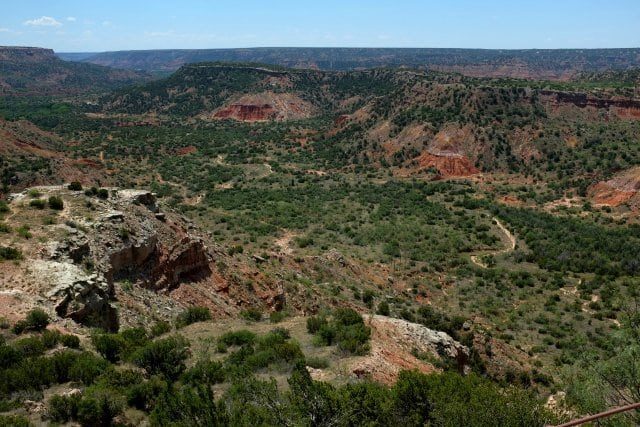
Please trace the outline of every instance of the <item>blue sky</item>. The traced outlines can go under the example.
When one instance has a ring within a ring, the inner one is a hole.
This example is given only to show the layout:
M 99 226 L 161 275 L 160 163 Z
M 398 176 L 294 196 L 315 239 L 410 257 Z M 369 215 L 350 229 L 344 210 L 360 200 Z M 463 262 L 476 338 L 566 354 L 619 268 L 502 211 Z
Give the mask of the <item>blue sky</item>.
M 640 47 L 640 0 L 487 0 L 483 1 L 459 0 L 447 1 L 389 0 L 243 0 L 239 1 L 197 0 L 4 0 L 0 17 L 0 45 L 42 46 L 61 51 L 92 51 L 171 48 L 223 48 L 269 46 L 429 47 L 505 48 L 569 48 Z

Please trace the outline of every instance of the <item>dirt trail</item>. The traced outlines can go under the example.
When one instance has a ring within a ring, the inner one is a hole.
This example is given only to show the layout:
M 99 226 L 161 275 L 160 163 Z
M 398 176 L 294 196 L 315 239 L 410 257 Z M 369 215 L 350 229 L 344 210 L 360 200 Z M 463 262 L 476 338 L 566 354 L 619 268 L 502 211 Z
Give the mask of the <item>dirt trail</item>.
M 516 239 L 514 235 L 500 222 L 501 221 L 494 216 L 493 220 L 498 227 L 507 238 L 509 242 L 508 246 L 506 248 L 499 250 L 471 256 L 471 261 L 478 266 L 482 268 L 488 268 L 488 266 L 480 260 L 480 256 L 491 255 L 498 255 L 511 252 L 515 249 L 516 245 Z
M 281 252 L 287 255 L 291 255 L 293 253 L 293 249 L 291 246 L 291 242 L 293 238 L 297 236 L 297 234 L 290 231 L 285 231 L 282 237 L 278 238 L 274 243 L 280 248 Z

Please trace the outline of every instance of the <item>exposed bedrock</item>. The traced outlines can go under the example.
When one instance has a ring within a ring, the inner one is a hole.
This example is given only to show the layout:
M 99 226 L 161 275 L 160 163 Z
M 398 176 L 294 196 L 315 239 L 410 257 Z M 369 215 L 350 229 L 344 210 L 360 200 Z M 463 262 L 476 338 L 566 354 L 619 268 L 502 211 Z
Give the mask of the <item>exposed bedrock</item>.
M 159 220 L 155 196 L 151 192 L 134 190 L 119 190 L 114 201 L 110 200 L 95 221 L 76 228 L 63 225 L 67 238 L 53 244 L 49 250 L 49 260 L 36 265 L 36 269 L 41 278 L 47 277 L 52 287 L 46 296 L 55 301 L 57 314 L 89 326 L 101 327 L 110 330 L 118 330 L 118 313 L 113 303 L 116 297 L 114 283 L 123 280 L 158 291 L 175 289 L 182 282 L 199 280 L 209 276 L 211 257 L 203 240 L 187 233 L 184 224 Z

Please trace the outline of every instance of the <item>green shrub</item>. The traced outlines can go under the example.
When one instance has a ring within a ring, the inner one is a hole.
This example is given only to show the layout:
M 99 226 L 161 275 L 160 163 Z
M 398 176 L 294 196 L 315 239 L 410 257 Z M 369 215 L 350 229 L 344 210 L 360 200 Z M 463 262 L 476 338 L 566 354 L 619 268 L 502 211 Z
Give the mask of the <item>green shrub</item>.
M 224 407 L 217 405 L 212 391 L 210 387 L 204 385 L 200 385 L 196 387 L 178 387 L 164 392 L 159 396 L 158 401 L 150 415 L 151 426 L 212 426 L 235 425 L 250 425 L 246 423 L 238 424 L 231 423 L 226 417 Z M 261 425 L 269 425 L 271 424 L 258 423 Z
M 104 358 L 113 363 L 123 360 L 127 360 L 137 349 L 145 345 L 149 340 L 146 331 L 142 328 L 130 328 L 115 334 L 113 333 L 96 334 L 92 336 L 92 341 L 96 349 Z
M 44 330 L 41 336 L 41 340 L 46 349 L 51 349 L 57 346 L 60 340 L 61 336 L 60 332 L 53 330 Z
M 495 384 L 474 374 L 464 376 L 451 372 L 435 375 L 425 375 L 415 371 L 402 371 L 392 391 L 393 407 L 397 422 L 407 425 L 423 424 L 434 425 L 456 425 L 475 426 L 496 425 L 509 426 L 516 425 L 539 426 L 555 424 L 555 418 L 532 393 L 516 387 L 502 388 Z
M 186 368 L 185 361 L 189 354 L 189 343 L 182 336 L 174 336 L 150 342 L 135 353 L 132 360 L 138 366 L 144 369 L 148 375 L 163 375 L 167 380 L 172 381 L 176 380 Z
M 140 410 L 149 411 L 154 407 L 159 396 L 168 390 L 168 385 L 165 381 L 158 377 L 154 376 L 147 381 L 143 381 L 130 387 L 127 391 L 126 397 L 127 397 L 128 404 Z
M 0 347 L 0 370 L 7 369 L 12 367 L 22 360 L 23 357 L 19 350 L 11 346 L 3 344 Z
M 361 355 L 366 354 L 370 348 L 368 342 L 370 338 L 371 332 L 369 327 L 364 326 L 364 324 L 357 324 L 337 328 L 336 339 L 338 347 L 342 350 L 352 354 Z
M 244 250 L 243 246 L 239 245 L 235 245 L 231 247 L 230 247 L 227 252 L 229 256 L 232 256 L 236 254 L 241 254 L 245 251 Z
M 241 311 L 240 315 L 246 320 L 249 321 L 257 322 L 262 320 L 262 311 L 256 308 L 251 307 L 245 310 Z
M 119 334 L 125 341 L 125 357 L 127 356 L 134 350 L 145 345 L 150 340 L 145 329 L 141 327 L 136 328 L 130 328 L 122 330 Z
M 240 346 L 248 344 L 253 344 L 256 340 L 257 337 L 255 333 L 247 330 L 241 330 L 237 331 L 227 332 L 218 338 L 218 342 L 223 344 L 226 346 Z
M 37 308 L 32 310 L 28 313 L 26 318 L 27 326 L 29 330 L 38 331 L 42 331 L 48 326 L 49 322 L 49 316 L 43 309 Z
M 22 254 L 20 250 L 15 248 L 11 247 L 0 246 L 0 261 L 7 260 L 17 260 L 22 259 Z
M 50 419 L 59 423 L 65 423 L 77 419 L 78 413 L 78 408 L 81 398 L 80 393 L 66 395 L 68 396 L 56 395 L 52 396 L 48 405 L 48 411 Z
M 318 330 L 316 334 L 317 339 L 316 343 L 327 346 L 332 345 L 335 343 L 336 334 L 336 330 L 335 325 L 327 323 L 321 326 Z
M 0 233 L 9 233 L 11 232 L 11 228 L 6 224 L 4 223 L 0 223 Z
M 253 370 L 261 368 L 265 368 L 274 363 L 281 363 L 290 364 L 296 361 L 305 358 L 297 342 L 290 341 L 290 336 L 288 330 L 281 328 L 277 328 L 256 339 L 255 343 L 242 345 L 238 350 L 234 352 L 227 358 L 227 362 L 242 368 L 248 368 Z
M 83 188 L 81 183 L 77 181 L 73 181 L 68 185 L 68 189 L 72 191 L 82 191 Z
M 87 352 L 83 352 L 78 355 L 73 364 L 69 369 L 69 379 L 82 382 L 84 384 L 89 385 L 93 383 L 100 375 L 106 371 L 110 364 L 105 360 L 92 354 Z
M 51 225 L 56 224 L 56 218 L 53 216 L 47 216 L 42 219 L 42 224 L 45 225 Z
M 151 336 L 153 337 L 157 337 L 167 333 L 171 331 L 171 324 L 165 321 L 159 321 L 151 327 Z
M 95 347 L 97 352 L 110 362 L 115 363 L 119 361 L 125 346 L 125 340 L 118 334 L 99 334 L 92 336 L 92 342 Z
M 46 201 L 42 199 L 35 199 L 30 201 L 29 206 L 33 207 L 37 209 L 44 209 L 46 206 Z
M 307 331 L 311 334 L 316 334 L 320 329 L 320 328 L 328 323 L 326 318 L 318 316 L 312 316 L 307 319 L 306 325 L 307 327 Z
M 369 341 L 371 333 L 370 328 L 365 325 L 362 316 L 353 309 L 342 308 L 336 310 L 333 315 L 333 319 L 329 323 L 325 318 L 313 316 L 307 319 L 307 330 L 315 335 L 317 344 L 324 345 L 330 345 L 336 343 L 340 349 L 346 352 L 359 355 L 366 354 L 369 349 Z
M 209 309 L 206 307 L 191 307 L 179 314 L 176 320 L 176 326 L 178 329 L 194 323 L 199 322 L 210 320 L 212 318 Z
M 305 365 L 317 369 L 325 369 L 329 367 L 329 362 L 326 358 L 316 357 L 307 357 L 305 360 Z
M 27 225 L 22 225 L 16 229 L 16 231 L 18 234 L 20 236 L 26 239 L 30 239 L 32 237 L 32 233 L 30 231 L 30 227 Z
M 114 418 L 124 411 L 125 404 L 124 399 L 109 390 L 99 389 L 86 396 L 83 396 L 78 405 L 77 416 L 78 421 L 84 426 L 111 426 Z
M 378 305 L 377 314 L 385 316 L 389 316 L 390 314 L 390 309 L 389 304 L 385 301 L 381 301 Z
M 212 385 L 224 382 L 225 378 L 225 371 L 221 362 L 206 360 L 200 360 L 191 368 L 185 371 L 181 378 L 184 383 L 196 386 L 200 384 L 205 384 Z
M 282 321 L 287 317 L 287 313 L 283 311 L 275 311 L 271 313 L 270 314 L 269 319 L 271 323 L 278 323 Z
M 6 201 L 4 200 L 0 200 L 0 214 L 8 213 L 10 210 L 8 205 Z
M 63 210 L 64 206 L 64 203 L 61 197 L 57 196 L 50 196 L 48 200 L 48 204 L 51 209 L 56 210 Z
M 364 320 L 360 314 L 354 310 L 349 308 L 338 308 L 333 314 L 333 322 L 340 326 L 348 326 L 360 324 L 364 324 Z
M 367 307 L 372 308 L 375 295 L 373 291 L 369 290 L 365 290 L 362 295 L 362 300 L 365 304 Z
M 294 240 L 298 246 L 298 247 L 303 248 L 314 245 L 314 239 L 310 237 L 295 237 Z
M 80 346 L 80 340 L 78 336 L 69 334 L 64 334 L 60 336 L 60 343 L 65 347 L 73 349 L 78 349 Z
M 108 190 L 106 189 L 99 189 L 96 194 L 98 198 L 107 200 L 109 196 Z
M 464 318 L 458 316 L 450 317 L 443 313 L 438 312 L 430 306 L 421 306 L 418 310 L 418 315 L 417 322 L 422 324 L 432 329 L 446 332 L 454 338 L 458 339 L 465 320 Z
M 39 390 L 44 386 L 71 381 L 80 381 L 87 385 L 91 383 L 108 368 L 108 363 L 103 359 L 86 352 L 82 353 L 74 351 L 64 350 L 47 357 L 37 356 L 44 348 L 43 344 L 38 344 L 33 341 L 26 343 L 23 338 L 19 344 L 20 348 L 16 349 L 32 354 L 23 355 L 19 353 L 21 358 L 16 362 L 16 355 L 3 350 L 0 354 L 4 354 L 5 363 L 11 365 L 6 369 L 0 371 L 0 395 L 26 390 Z
M 26 418 L 22 416 L 18 415 L 0 415 L 0 427 L 30 427 L 34 425 Z
M 32 357 L 42 355 L 46 349 L 41 339 L 36 336 L 31 336 L 33 337 L 28 337 L 17 340 L 12 343 L 12 346 L 17 350 L 25 357 Z

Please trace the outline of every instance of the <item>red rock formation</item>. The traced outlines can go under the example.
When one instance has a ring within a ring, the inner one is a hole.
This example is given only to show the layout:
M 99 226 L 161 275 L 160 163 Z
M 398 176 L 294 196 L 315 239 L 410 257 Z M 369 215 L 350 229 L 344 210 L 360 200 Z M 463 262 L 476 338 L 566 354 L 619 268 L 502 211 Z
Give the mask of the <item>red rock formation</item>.
M 565 104 L 571 104 L 581 108 L 591 107 L 597 109 L 606 109 L 611 111 L 619 117 L 627 119 L 636 120 L 640 119 L 640 100 L 632 99 L 624 99 L 612 98 L 608 99 L 592 97 L 585 93 L 571 92 L 566 92 L 547 90 L 543 90 L 539 93 L 545 97 L 549 98 L 553 103 L 558 105 Z
M 479 173 L 479 171 L 473 164 L 469 158 L 458 154 L 442 155 L 437 155 L 427 152 L 423 152 L 416 160 L 421 169 L 435 168 L 442 177 L 457 177 L 470 176 Z
M 311 104 L 292 93 L 263 92 L 256 94 L 246 94 L 233 102 L 222 107 L 213 113 L 203 114 L 201 118 L 226 119 L 231 119 L 248 122 L 267 121 L 273 120 L 275 121 L 296 120 L 310 117 L 316 112 L 316 108 Z
M 202 240 L 185 236 L 177 245 L 168 250 L 161 249 L 157 265 L 151 275 L 153 279 L 149 283 L 155 289 L 169 289 L 186 279 L 195 279 L 210 275 L 209 260 L 206 247 Z
M 334 121 L 334 125 L 337 127 L 341 127 L 347 123 L 349 121 L 350 117 L 349 115 L 339 115 Z
M 416 159 L 418 166 L 423 169 L 430 168 L 435 168 L 442 177 L 456 177 L 473 175 L 480 172 L 466 154 L 477 149 L 477 145 L 470 126 L 459 128 L 453 125 L 446 126 L 429 142 L 427 149 Z
M 602 206 L 618 206 L 625 203 L 629 203 L 636 207 L 638 203 L 637 196 L 640 190 L 640 167 L 636 167 L 622 172 L 616 175 L 611 179 L 607 181 L 597 183 L 589 189 L 588 195 L 594 204 Z
M 469 350 L 445 333 L 429 329 L 423 326 L 405 321 L 376 315 L 365 319 L 372 332 L 371 343 L 371 350 L 369 355 L 357 358 L 350 364 L 349 368 L 356 377 L 367 377 L 379 382 L 392 385 L 397 379 L 399 372 L 403 370 L 418 370 L 424 373 L 431 373 L 439 371 L 434 365 L 419 359 L 415 355 L 415 351 L 432 355 L 434 360 L 443 359 L 450 359 L 456 361 L 460 370 L 464 371 L 469 359 Z
M 187 155 L 193 153 L 197 152 L 197 148 L 191 145 L 189 146 L 183 147 L 179 149 L 176 150 L 176 154 L 179 156 Z
M 229 119 L 229 118 L 241 121 L 253 122 L 258 121 L 266 121 L 274 119 L 276 113 L 274 107 L 268 104 L 256 105 L 250 105 L 234 104 L 217 111 L 213 116 L 220 119 Z

